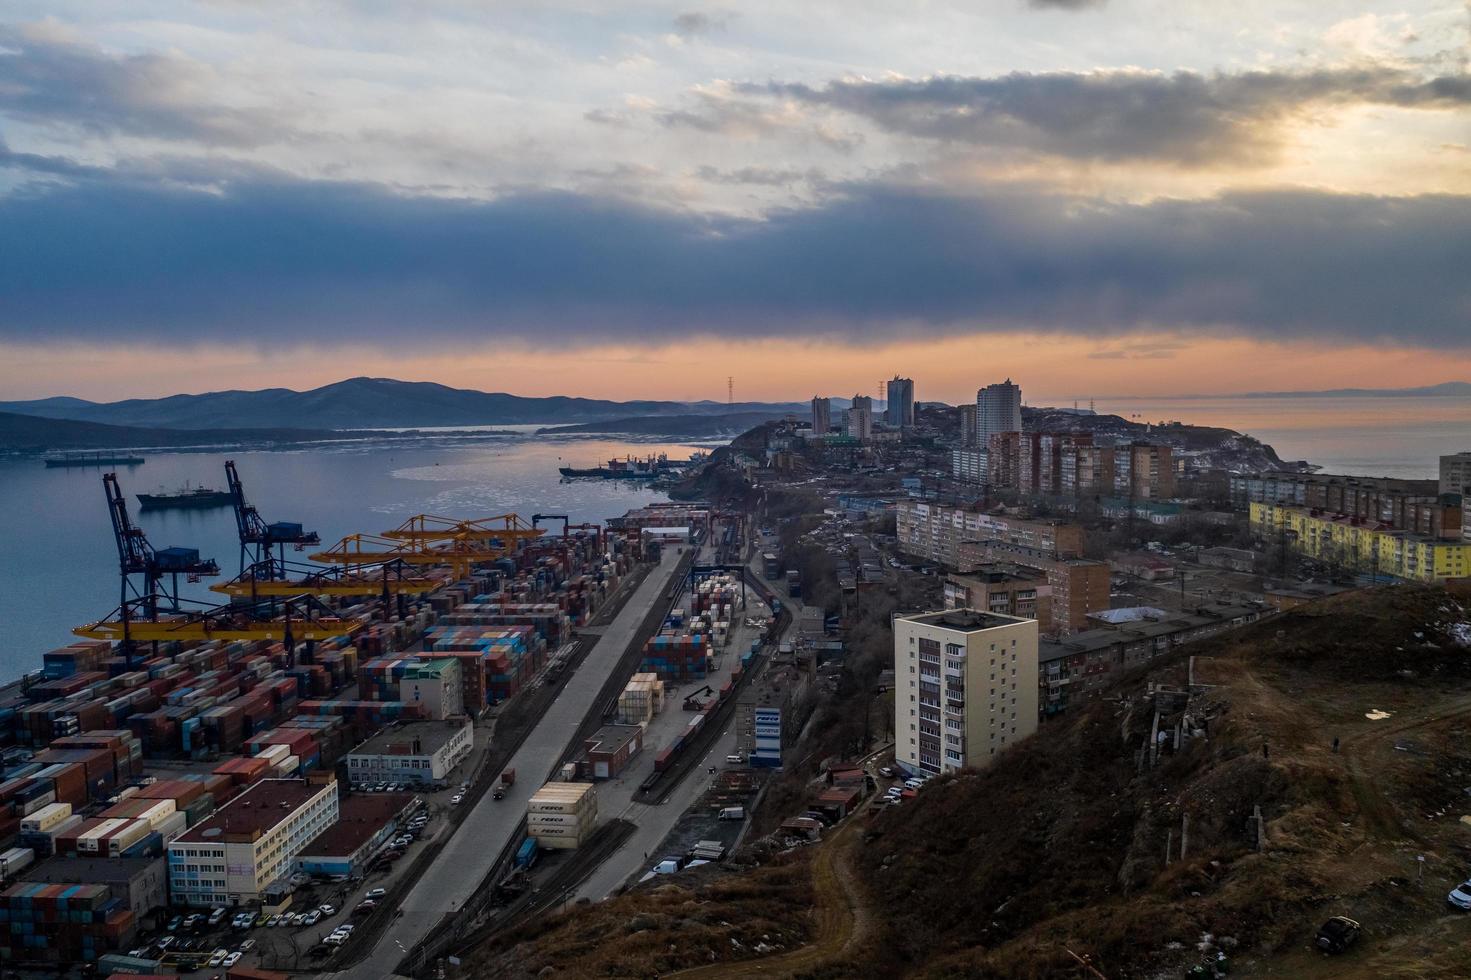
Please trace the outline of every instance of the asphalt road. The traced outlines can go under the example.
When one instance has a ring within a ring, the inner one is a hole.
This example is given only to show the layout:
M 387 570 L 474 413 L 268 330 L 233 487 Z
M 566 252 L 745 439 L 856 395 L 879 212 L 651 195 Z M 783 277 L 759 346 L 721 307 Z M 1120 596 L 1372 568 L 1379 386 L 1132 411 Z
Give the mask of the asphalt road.
M 681 557 L 675 549 L 664 549 L 660 566 L 649 574 L 566 683 L 560 694 L 508 764 L 518 772 L 517 782 L 500 802 L 485 795 L 400 905 L 400 914 L 384 931 L 372 951 L 353 968 L 325 975 L 344 980 L 380 980 L 389 975 L 387 965 L 396 963 L 446 915 L 454 913 L 474 891 L 515 832 L 531 794 L 545 782 L 589 708 L 650 609 L 660 600 Z

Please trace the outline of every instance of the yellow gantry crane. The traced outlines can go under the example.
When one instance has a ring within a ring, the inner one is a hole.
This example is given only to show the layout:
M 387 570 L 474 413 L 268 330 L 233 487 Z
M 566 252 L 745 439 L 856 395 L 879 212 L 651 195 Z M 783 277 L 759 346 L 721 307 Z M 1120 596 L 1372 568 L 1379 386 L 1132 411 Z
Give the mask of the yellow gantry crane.
M 513 513 L 496 517 L 465 521 L 431 515 L 418 515 L 382 535 L 361 534 L 349 535 L 327 550 L 309 556 L 315 562 L 348 566 L 377 565 L 392 561 L 417 566 L 448 565 L 457 577 L 468 575 L 473 564 L 488 562 L 515 552 L 522 541 L 534 539 L 545 533 L 543 529 L 530 526 Z
M 153 620 L 135 618 L 138 612 L 122 606 L 107 618 L 74 629 L 73 634 L 87 638 L 120 641 L 126 637 L 133 642 L 164 642 L 176 640 L 281 640 L 289 647 L 300 641 L 313 642 L 334 637 L 351 636 L 364 628 L 360 621 L 341 618 L 312 595 L 297 595 L 292 597 L 251 604 L 234 603 L 185 611 Z
M 500 542 L 504 549 L 512 550 L 519 541 L 535 539 L 545 533 L 542 529 L 525 522 L 515 513 L 471 520 L 460 520 L 432 515 L 422 514 L 410 518 L 397 528 L 383 533 L 386 538 L 420 542 L 455 540 L 487 542 Z
M 441 584 L 439 580 L 418 574 L 403 561 L 396 559 L 379 565 L 358 566 L 350 565 L 325 568 L 287 563 L 284 570 L 297 576 L 287 579 L 255 576 L 253 567 L 233 580 L 209 586 L 212 591 L 238 598 L 285 597 L 307 594 L 332 597 L 385 597 L 391 595 L 410 595 L 430 592 Z

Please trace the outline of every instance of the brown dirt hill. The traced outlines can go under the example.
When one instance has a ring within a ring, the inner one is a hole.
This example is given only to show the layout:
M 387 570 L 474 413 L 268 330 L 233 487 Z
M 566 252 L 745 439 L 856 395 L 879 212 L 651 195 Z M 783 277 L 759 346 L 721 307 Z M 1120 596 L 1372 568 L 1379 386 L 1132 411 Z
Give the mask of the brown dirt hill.
M 1097 704 L 1018 746 L 987 771 L 937 781 L 909 805 L 878 817 L 859 864 L 871 886 L 874 919 L 887 925 L 859 965 L 834 964 L 826 975 L 859 975 L 881 961 L 894 974 L 978 977 L 1082 976 L 1081 956 L 1109 977 L 1175 976 L 1219 949 L 1231 958 L 1236 975 L 1471 975 L 1468 923 L 1447 914 L 1444 893 L 1471 870 L 1471 830 L 1458 819 L 1471 811 L 1471 729 L 1471 651 L 1458 642 L 1452 627 L 1468 618 L 1457 599 L 1441 590 L 1405 588 L 1353 595 L 1299 610 L 1196 648 L 1198 679 L 1211 684 L 1193 709 L 1207 730 L 1152 768 L 1136 769 L 1136 750 L 1147 744 L 1151 715 L 1142 705 Z M 1317 922 L 1334 913 L 1363 920 L 1366 940 L 1349 956 L 1326 963 L 1310 950 Z M 1255 852 L 1246 827 L 1256 805 L 1267 820 L 1267 846 Z M 1183 680 L 1179 664 L 1152 667 L 1154 679 Z M 1189 851 L 1179 860 L 1179 840 L 1188 816 Z M 1416 882 L 1416 855 L 1427 855 L 1424 880 Z M 1453 929 L 1462 942 L 1441 941 L 1440 933 Z

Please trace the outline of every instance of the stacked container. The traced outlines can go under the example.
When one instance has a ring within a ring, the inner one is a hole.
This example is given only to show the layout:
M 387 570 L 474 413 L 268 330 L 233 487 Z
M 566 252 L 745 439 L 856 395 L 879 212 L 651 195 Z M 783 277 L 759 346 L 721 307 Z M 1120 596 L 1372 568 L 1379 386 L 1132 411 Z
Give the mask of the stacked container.
M 527 819 L 527 835 L 536 839 L 541 847 L 551 849 L 574 849 L 581 846 L 596 824 L 597 815 L 596 794 L 592 783 L 549 782 L 533 794 L 528 804 Z

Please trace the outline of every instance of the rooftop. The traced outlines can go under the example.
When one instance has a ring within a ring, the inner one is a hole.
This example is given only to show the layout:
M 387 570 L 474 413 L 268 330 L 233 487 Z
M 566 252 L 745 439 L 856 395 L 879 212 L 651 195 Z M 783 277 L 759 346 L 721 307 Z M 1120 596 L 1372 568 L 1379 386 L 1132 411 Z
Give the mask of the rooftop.
M 78 883 L 112 885 L 129 883 L 136 876 L 155 868 L 161 864 L 163 858 L 100 858 L 69 856 L 58 856 L 43 861 L 19 873 L 19 880 L 43 883 Z
M 975 609 L 966 608 L 902 616 L 898 618 L 906 621 L 968 633 L 1018 624 L 1033 621 L 1022 618 L 980 611 Z
M 470 723 L 465 718 L 452 718 L 440 721 L 419 721 L 403 723 L 378 733 L 353 748 L 349 755 L 432 755 Z
M 302 850 L 301 854 L 315 857 L 347 857 L 354 854 L 387 824 L 401 815 L 414 799 L 413 794 L 403 793 L 382 794 L 353 794 L 342 799 L 339 808 L 339 820 L 310 841 Z
M 605 725 L 586 740 L 587 750 L 615 754 L 637 738 L 642 732 L 641 726 Z
M 256 783 L 205 820 L 197 824 L 172 843 L 219 843 L 257 838 L 283 821 L 323 790 L 324 784 L 293 779 L 265 779 Z

